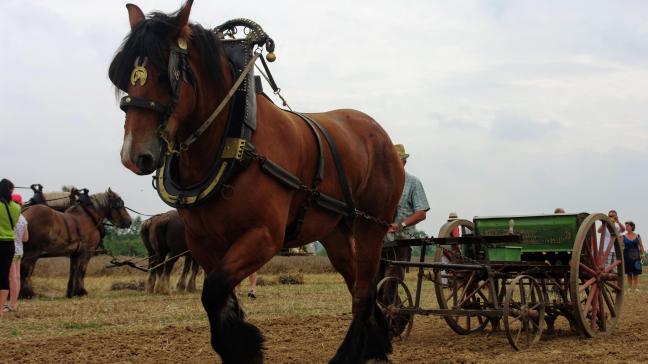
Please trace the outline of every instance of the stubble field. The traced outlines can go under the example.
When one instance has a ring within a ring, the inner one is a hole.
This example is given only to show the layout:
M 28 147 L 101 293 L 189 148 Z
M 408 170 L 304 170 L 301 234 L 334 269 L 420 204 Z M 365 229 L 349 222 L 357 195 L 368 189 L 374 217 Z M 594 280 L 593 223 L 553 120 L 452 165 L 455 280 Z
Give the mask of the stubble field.
M 133 290 L 111 290 L 113 283 L 138 283 L 145 280 L 146 274 L 125 268 L 105 269 L 106 258 L 93 258 L 85 284 L 90 296 L 74 299 L 64 299 L 67 267 L 65 260 L 49 259 L 39 263 L 34 281 L 36 290 L 42 297 L 29 301 L 22 301 L 17 312 L 6 314 L 0 321 L 0 362 L 39 363 L 174 363 L 178 362 L 213 363 L 218 359 L 209 346 L 209 330 L 199 293 L 175 293 L 168 295 L 153 295 Z M 645 279 L 642 283 L 643 292 L 625 296 L 622 318 L 611 336 L 586 340 L 569 332 L 566 321 L 559 319 L 556 335 L 546 335 L 531 351 L 513 352 L 502 332 L 486 332 L 469 336 L 459 336 L 449 329 L 441 318 L 416 316 L 411 336 L 406 341 L 395 341 L 391 363 L 569 363 L 580 362 L 633 363 L 648 362 L 648 327 L 645 316 L 648 305 L 647 285 Z M 313 257 L 276 259 L 261 272 L 261 279 L 274 284 L 279 271 L 303 271 L 304 285 L 266 285 L 258 287 L 258 299 L 241 298 L 249 321 L 260 327 L 266 338 L 266 361 L 270 363 L 324 363 L 333 356 L 351 320 L 351 299 L 339 275 L 331 273 L 325 258 Z M 431 296 L 433 290 L 429 282 L 424 288 L 424 306 L 436 306 Z M 247 280 L 242 291 L 247 291 Z M 198 287 L 203 283 L 200 275 Z

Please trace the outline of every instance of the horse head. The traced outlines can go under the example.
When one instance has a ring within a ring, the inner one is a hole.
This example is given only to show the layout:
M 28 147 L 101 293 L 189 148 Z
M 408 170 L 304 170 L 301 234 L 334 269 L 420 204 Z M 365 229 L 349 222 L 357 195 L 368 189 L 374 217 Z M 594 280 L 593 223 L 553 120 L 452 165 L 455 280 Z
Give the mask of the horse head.
M 215 51 L 217 44 L 214 34 L 197 25 L 187 23 L 193 0 L 188 0 L 176 14 L 152 13 L 147 19 L 141 9 L 134 4 L 127 4 L 127 7 L 131 30 L 110 65 L 109 77 L 118 90 L 128 94 L 121 99 L 120 106 L 126 113 L 124 139 L 121 153 L 122 163 L 134 173 L 142 175 L 149 174 L 159 167 L 165 152 L 173 148 L 177 135 L 196 111 L 197 93 L 198 86 L 195 82 L 194 74 L 200 66 L 200 54 L 194 50 L 196 42 L 209 43 L 208 37 L 212 38 L 213 49 L 208 49 L 202 54 L 211 59 L 219 53 Z
M 108 202 L 107 206 L 108 210 L 107 219 L 117 227 L 120 228 L 127 228 L 131 226 L 132 221 L 131 217 L 125 207 L 124 202 L 120 196 L 109 188 L 106 193 L 107 195 Z

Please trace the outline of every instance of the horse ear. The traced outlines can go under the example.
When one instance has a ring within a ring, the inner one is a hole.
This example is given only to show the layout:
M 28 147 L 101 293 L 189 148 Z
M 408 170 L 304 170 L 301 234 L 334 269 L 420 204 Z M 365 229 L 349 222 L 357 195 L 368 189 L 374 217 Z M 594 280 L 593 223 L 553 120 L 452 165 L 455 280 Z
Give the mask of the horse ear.
M 190 29 L 188 26 L 189 22 L 189 18 L 193 2 L 193 0 L 187 0 L 179 12 L 176 18 L 179 35 L 181 37 L 188 38 L 190 34 Z
M 130 3 L 126 4 L 126 5 L 128 12 L 131 29 L 132 30 L 140 23 L 145 20 L 145 18 L 144 14 L 140 8 L 136 5 Z

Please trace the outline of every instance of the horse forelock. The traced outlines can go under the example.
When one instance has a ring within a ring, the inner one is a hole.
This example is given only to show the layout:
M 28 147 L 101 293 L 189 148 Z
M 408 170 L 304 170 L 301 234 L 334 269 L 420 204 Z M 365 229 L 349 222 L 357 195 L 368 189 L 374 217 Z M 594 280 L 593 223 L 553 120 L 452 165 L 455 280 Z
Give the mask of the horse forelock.
M 171 43 L 169 36 L 177 32 L 176 18 L 177 12 L 170 14 L 155 12 L 148 15 L 147 19 L 139 24 L 126 36 L 111 63 L 109 69 L 109 78 L 116 88 L 117 95 L 127 90 L 136 57 L 148 57 L 149 62 L 160 72 L 166 76 Z M 215 34 L 196 23 L 192 23 L 189 30 L 183 30 L 184 35 L 190 36 L 190 46 L 194 47 L 200 51 L 201 61 L 206 67 L 209 73 L 208 77 L 214 82 L 222 80 L 222 73 L 219 66 L 221 51 L 220 43 Z

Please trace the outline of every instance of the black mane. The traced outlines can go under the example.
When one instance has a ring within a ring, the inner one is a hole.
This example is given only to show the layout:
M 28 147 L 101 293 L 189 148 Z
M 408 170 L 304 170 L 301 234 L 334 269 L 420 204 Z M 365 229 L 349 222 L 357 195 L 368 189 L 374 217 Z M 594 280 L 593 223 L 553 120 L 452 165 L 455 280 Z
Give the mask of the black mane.
M 147 19 L 136 26 L 125 38 L 110 65 L 108 73 L 110 79 L 118 91 L 126 92 L 136 57 L 148 57 L 148 61 L 164 75 L 166 75 L 171 44 L 169 39 L 170 35 L 177 31 L 177 12 L 169 15 L 157 11 L 148 15 Z M 205 29 L 200 25 L 195 23 L 190 24 L 191 30 L 190 45 L 199 50 L 201 60 L 208 70 L 210 81 L 219 84 L 222 80 L 219 58 L 222 52 L 219 40 L 213 32 Z

